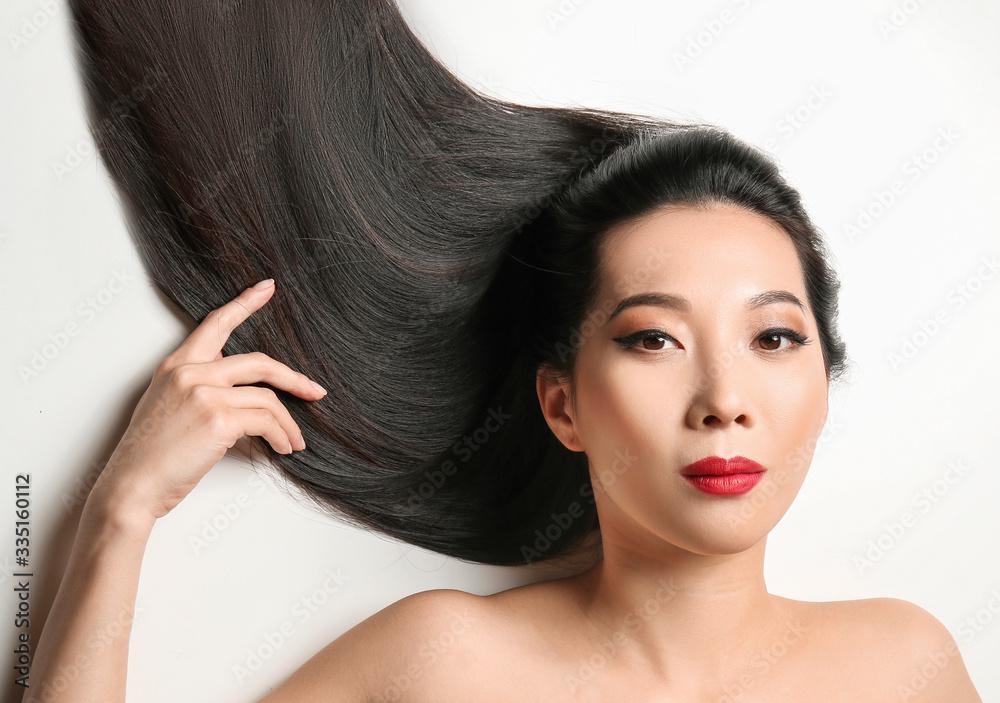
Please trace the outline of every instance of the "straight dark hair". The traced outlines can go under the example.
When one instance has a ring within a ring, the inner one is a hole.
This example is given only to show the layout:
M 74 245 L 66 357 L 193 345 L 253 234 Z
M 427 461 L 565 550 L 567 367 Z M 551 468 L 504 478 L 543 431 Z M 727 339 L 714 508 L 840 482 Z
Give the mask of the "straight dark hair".
M 564 351 L 592 301 L 599 235 L 615 222 L 665 202 L 721 200 L 760 209 L 796 237 L 820 327 L 829 372 L 843 364 L 843 348 L 835 333 L 836 285 L 798 198 L 766 157 L 711 128 L 607 111 L 524 106 L 481 95 L 459 80 L 425 49 L 390 0 L 320 1 L 213 0 L 143 3 L 125 0 L 70 0 L 92 134 L 117 189 L 145 269 L 156 289 L 196 321 L 263 277 L 278 281 L 273 299 L 234 332 L 224 353 L 262 352 L 321 382 L 331 392 L 316 403 L 276 391 L 305 435 L 308 450 L 284 456 L 257 442 L 283 476 L 319 508 L 353 524 L 467 561 L 513 565 L 570 554 L 600 533 L 585 456 L 563 448 L 544 422 L 533 386 L 542 366 L 571 371 L 573 358 Z M 682 167 L 691 154 L 711 157 L 704 170 Z M 697 194 L 664 185 L 672 172 Z M 657 181 L 623 199 L 650 175 Z M 733 195 L 734 177 L 749 194 Z

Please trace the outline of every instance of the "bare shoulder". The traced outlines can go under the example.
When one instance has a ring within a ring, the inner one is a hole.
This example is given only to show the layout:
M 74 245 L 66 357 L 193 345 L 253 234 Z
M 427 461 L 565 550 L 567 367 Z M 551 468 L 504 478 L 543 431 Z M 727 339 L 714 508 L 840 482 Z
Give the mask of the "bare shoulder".
M 863 682 L 870 692 L 881 691 L 882 699 L 912 702 L 949 700 L 971 703 L 982 702 L 972 683 L 954 638 L 949 631 L 934 615 L 914 603 L 894 598 L 868 599 L 818 603 L 783 600 L 791 610 L 802 614 L 807 629 L 820 636 L 814 638 L 826 651 L 838 652 L 836 658 L 845 672 L 851 672 L 856 681 Z
M 421 701 L 445 681 L 452 680 L 463 672 L 475 672 L 476 659 L 483 650 L 474 645 L 489 625 L 491 609 L 485 598 L 454 589 L 437 589 L 409 595 L 375 613 L 343 634 L 311 658 L 287 680 L 259 703 L 289 703 L 310 700 L 336 700 L 348 703 L 367 703 L 377 701 Z

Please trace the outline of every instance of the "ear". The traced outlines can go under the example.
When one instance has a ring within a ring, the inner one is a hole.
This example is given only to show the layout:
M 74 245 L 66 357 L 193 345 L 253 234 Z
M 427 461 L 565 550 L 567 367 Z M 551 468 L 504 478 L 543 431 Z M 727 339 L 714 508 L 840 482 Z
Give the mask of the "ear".
M 578 436 L 570 394 L 570 387 L 568 381 L 560 381 L 555 379 L 553 374 L 545 372 L 541 367 L 536 375 L 536 389 L 542 412 L 549 427 L 562 444 L 572 451 L 584 451 L 584 447 Z

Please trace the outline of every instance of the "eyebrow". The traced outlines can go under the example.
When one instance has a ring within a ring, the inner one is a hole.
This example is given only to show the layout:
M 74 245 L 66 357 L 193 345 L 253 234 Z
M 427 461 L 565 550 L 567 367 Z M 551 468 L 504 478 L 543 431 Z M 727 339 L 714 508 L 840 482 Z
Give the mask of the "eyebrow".
M 628 296 L 619 303 L 608 319 L 610 323 L 618 314 L 627 308 L 646 305 L 656 306 L 676 310 L 680 312 L 690 312 L 691 304 L 688 299 L 674 294 L 649 292 Z M 804 312 L 806 311 L 804 304 L 800 299 L 789 291 L 779 290 L 771 290 L 752 296 L 746 300 L 746 309 L 755 310 L 768 305 L 783 303 L 790 303 L 796 305 Z

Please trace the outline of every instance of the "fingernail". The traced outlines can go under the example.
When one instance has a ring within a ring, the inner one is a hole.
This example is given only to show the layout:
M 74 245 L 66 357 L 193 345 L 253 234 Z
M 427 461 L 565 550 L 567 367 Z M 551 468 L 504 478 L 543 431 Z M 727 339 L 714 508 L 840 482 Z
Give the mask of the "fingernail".
M 304 438 L 299 437 L 295 443 L 294 448 L 295 450 L 300 451 L 304 450 L 306 448 L 306 444 Z
M 260 291 L 268 288 L 274 284 L 274 279 L 269 278 L 261 281 L 254 285 L 251 289 Z
M 324 395 L 327 393 L 326 389 L 325 389 L 317 383 L 313 381 L 311 381 L 312 385 L 317 393 Z

